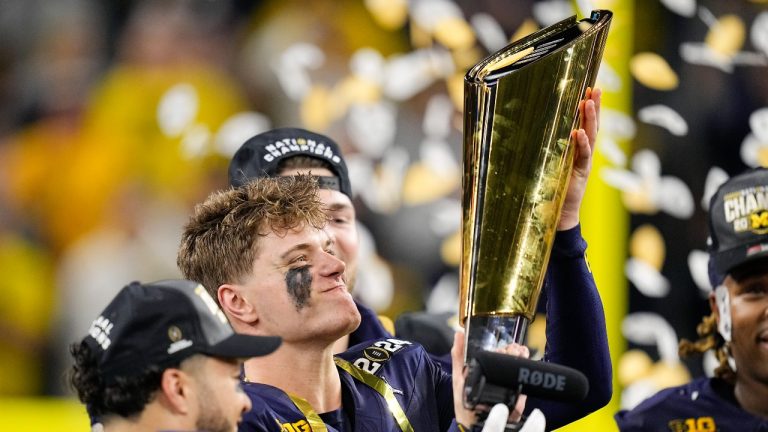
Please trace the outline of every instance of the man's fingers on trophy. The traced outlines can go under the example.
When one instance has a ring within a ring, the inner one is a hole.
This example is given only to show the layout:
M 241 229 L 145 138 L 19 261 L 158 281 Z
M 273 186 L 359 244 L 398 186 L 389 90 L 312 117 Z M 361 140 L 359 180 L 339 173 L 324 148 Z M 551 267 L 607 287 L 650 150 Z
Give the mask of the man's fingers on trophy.
M 504 347 L 497 349 L 497 352 L 503 353 L 519 357 L 527 358 L 531 355 L 527 346 L 514 343 L 512 343 Z
M 573 140 L 576 144 L 574 159 L 574 167 L 573 167 L 577 174 L 583 173 L 582 175 L 587 173 L 589 169 L 593 146 L 583 128 L 573 131 L 571 135 Z

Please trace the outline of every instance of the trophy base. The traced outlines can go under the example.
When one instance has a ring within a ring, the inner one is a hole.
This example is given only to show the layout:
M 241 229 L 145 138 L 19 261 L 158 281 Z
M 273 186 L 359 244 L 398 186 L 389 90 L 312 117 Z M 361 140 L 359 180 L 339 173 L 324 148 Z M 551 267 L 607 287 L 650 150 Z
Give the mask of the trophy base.
M 529 320 L 523 316 L 518 315 L 516 316 L 470 316 L 467 321 L 467 330 L 466 359 L 468 363 L 474 357 L 474 353 L 479 350 L 490 351 L 496 351 L 497 348 L 503 347 L 511 343 L 524 344 Z

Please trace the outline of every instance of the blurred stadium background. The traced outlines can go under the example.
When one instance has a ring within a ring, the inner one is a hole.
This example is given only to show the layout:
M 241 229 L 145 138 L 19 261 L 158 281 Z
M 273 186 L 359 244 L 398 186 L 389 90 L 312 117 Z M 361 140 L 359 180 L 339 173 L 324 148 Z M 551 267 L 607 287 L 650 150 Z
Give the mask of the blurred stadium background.
M 680 338 L 692 338 L 706 307 L 705 207 L 707 199 L 721 181 L 751 166 L 768 166 L 768 0 L 663 0 L 541 1 L 523 0 L 142 0 L 0 0 L 0 430 L 87 430 L 87 417 L 65 386 L 61 375 L 68 365 L 67 345 L 84 335 L 91 321 L 117 290 L 130 281 L 179 277 L 174 260 L 180 229 L 194 204 L 225 184 L 227 159 L 247 136 L 275 126 L 303 126 L 337 138 L 348 156 L 364 243 L 357 295 L 388 317 L 415 310 L 450 311 L 456 308 L 460 179 L 462 77 L 468 67 L 510 41 L 576 13 L 581 18 L 594 8 L 611 9 L 615 15 L 598 82 L 604 92 L 600 139 L 582 220 L 592 268 L 605 303 L 615 374 L 615 396 L 610 406 L 564 430 L 613 430 L 612 414 L 622 406 L 631 407 L 653 391 L 711 371 L 711 359 L 679 359 L 675 348 Z M 541 319 L 531 333 L 532 344 L 542 345 Z

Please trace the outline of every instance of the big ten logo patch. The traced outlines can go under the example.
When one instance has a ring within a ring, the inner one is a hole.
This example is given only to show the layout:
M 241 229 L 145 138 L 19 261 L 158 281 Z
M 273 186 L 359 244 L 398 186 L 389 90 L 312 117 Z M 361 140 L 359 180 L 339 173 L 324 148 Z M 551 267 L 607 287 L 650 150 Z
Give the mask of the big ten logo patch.
M 371 346 L 364 349 L 361 357 L 353 361 L 353 364 L 360 369 L 369 373 L 374 374 L 381 368 L 383 364 L 391 358 L 391 355 L 401 350 L 406 346 L 411 344 L 411 342 L 391 338 L 376 342 Z
M 309 424 L 306 420 L 303 419 L 292 423 L 291 422 L 281 423 L 281 432 L 313 432 Z
M 681 419 L 674 419 L 668 423 L 669 430 L 672 432 L 713 432 L 718 431 L 713 417 L 708 417 L 704 417 Z

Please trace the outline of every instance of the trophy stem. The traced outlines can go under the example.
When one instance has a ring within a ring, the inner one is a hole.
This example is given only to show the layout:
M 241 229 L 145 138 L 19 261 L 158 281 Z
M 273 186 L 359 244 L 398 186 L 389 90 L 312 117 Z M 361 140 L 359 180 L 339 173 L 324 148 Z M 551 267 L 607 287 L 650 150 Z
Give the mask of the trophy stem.
M 467 323 L 467 330 L 466 359 L 468 363 L 474 356 L 478 350 L 491 351 L 495 351 L 498 347 L 503 347 L 511 343 L 524 344 L 529 320 L 525 317 L 521 315 L 511 316 L 470 316 Z

